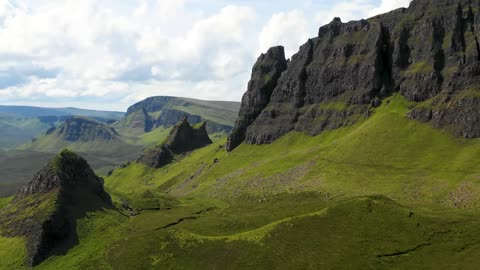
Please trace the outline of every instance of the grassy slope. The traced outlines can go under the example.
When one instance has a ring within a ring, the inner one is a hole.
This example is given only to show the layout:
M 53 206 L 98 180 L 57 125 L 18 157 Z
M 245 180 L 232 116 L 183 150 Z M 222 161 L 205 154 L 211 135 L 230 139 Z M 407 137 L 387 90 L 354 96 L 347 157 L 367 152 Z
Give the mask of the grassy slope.
M 69 251 L 67 255 L 60 257 L 52 257 L 36 268 L 41 269 L 111 269 L 105 259 L 105 254 L 108 252 L 109 246 L 113 241 L 122 237 L 120 228 L 127 218 L 112 210 L 104 210 L 106 211 L 91 212 L 84 218 L 77 221 L 78 231 L 78 235 L 80 240 L 79 244 Z
M 271 145 L 257 146 L 244 145 L 228 155 L 221 146 L 224 140 L 196 151 L 175 163 L 156 171 L 134 164 L 119 170 L 106 179 L 106 185 L 115 200 L 128 199 L 137 210 L 157 206 L 157 211 L 142 211 L 140 215 L 127 219 L 115 213 L 96 212 L 79 223 L 80 244 L 63 257 L 53 258 L 41 265 L 39 269 L 83 269 L 93 266 L 97 269 L 318 269 L 326 268 L 347 269 L 386 269 L 476 269 L 480 256 L 480 241 L 478 203 L 480 168 L 480 140 L 467 140 L 455 138 L 428 125 L 405 119 L 405 114 L 410 103 L 395 95 L 383 104 L 370 119 L 356 126 L 325 133 L 314 138 L 298 133 L 291 133 Z M 22 251 L 21 239 L 0 238 L 0 246 L 12 245 L 12 249 Z M 8 268 L 0 263 L 0 269 L 8 269 L 19 263 L 16 257 Z M 384 194 L 394 198 L 399 204 L 382 196 L 371 194 Z M 465 210 L 457 210 L 451 206 L 470 208 Z M 166 193 L 177 198 L 167 198 Z
M 12 149 L 36 137 L 50 127 L 50 125 L 42 122 L 36 118 L 20 118 L 0 117 L 0 149 Z
M 165 108 L 180 110 L 190 114 L 202 116 L 204 118 L 220 124 L 226 125 L 233 126 L 238 115 L 241 103 L 237 102 L 213 101 L 205 101 L 193 99 L 185 98 L 177 98 L 173 100 Z
M 175 106 L 172 108 L 194 115 L 199 115 L 203 117 L 208 120 L 224 125 L 233 126 L 239 112 L 235 110 L 231 110 L 227 108 L 212 108 L 201 106 L 193 105 L 185 106 L 179 105 L 181 106 Z
M 4 198 L 0 198 L 0 210 L 6 206 L 13 198 L 14 197 L 8 197 Z
M 138 145 L 147 146 L 146 147 L 155 145 L 160 143 L 164 141 L 168 136 L 171 130 L 171 128 L 165 128 L 161 127 L 155 129 L 150 132 L 141 134 L 140 135 L 131 137 L 127 139 L 128 142 L 134 144 Z
M 83 141 L 71 142 L 67 141 L 61 136 L 56 136 L 56 134 L 51 134 L 39 137 L 35 142 L 24 145 L 18 148 L 20 150 L 27 150 L 32 151 L 56 153 L 63 149 L 67 148 L 77 152 L 88 152 L 92 153 L 96 152 L 105 153 L 120 153 L 131 150 L 132 146 L 128 144 L 119 138 L 109 141 L 100 140 L 84 142 Z
M 59 108 L 61 109 L 49 108 L 23 107 L 14 106 L 0 106 L 0 149 L 12 149 L 37 137 L 47 130 L 51 125 L 43 122 L 36 116 L 58 116 L 75 115 L 118 120 L 123 117 L 124 113 L 120 112 L 98 111 L 77 109 L 75 108 Z
M 107 185 L 117 192 L 129 192 L 148 188 L 168 191 L 175 196 L 191 194 L 195 196 L 232 197 L 245 196 L 259 199 L 265 195 L 281 193 L 287 190 L 294 192 L 307 191 L 322 192 L 331 197 L 368 195 L 377 193 L 387 195 L 399 201 L 413 202 L 417 201 L 440 202 L 448 205 L 473 206 L 479 200 L 473 195 L 480 192 L 478 182 L 480 175 L 480 140 L 470 140 L 455 138 L 428 125 L 406 119 L 405 115 L 409 104 L 398 96 L 394 96 L 369 119 L 363 123 L 356 126 L 325 133 L 313 138 L 297 133 L 291 133 L 271 145 L 259 146 L 242 145 L 239 149 L 230 154 L 219 148 L 220 142 L 195 152 L 183 160 L 151 173 L 139 165 L 133 165 L 129 168 L 116 171 L 112 177 L 107 180 Z M 215 157 L 221 162 L 213 164 Z

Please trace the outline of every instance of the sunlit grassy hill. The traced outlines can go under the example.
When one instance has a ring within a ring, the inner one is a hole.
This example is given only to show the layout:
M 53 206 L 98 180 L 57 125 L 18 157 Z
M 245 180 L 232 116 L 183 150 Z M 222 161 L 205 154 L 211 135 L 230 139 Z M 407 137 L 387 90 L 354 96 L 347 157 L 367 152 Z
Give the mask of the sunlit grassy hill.
M 353 126 L 323 133 L 315 137 L 293 132 L 270 145 L 242 145 L 231 153 L 224 151 L 224 140 L 177 158 L 174 163 L 156 170 L 134 163 L 122 169 L 117 169 L 104 182 L 119 211 L 109 210 L 93 212 L 78 221 L 79 243 L 65 254 L 49 258 L 37 269 L 331 269 L 476 269 L 480 256 L 480 241 L 479 222 L 480 140 L 460 139 L 427 124 L 406 119 L 405 115 L 413 105 L 397 94 L 383 102 L 372 116 Z M 2 237 L 0 241 L 0 254 L 0 269 L 22 269 L 23 239 Z M 0 208 L 4 207 L 9 199 L 1 199 Z

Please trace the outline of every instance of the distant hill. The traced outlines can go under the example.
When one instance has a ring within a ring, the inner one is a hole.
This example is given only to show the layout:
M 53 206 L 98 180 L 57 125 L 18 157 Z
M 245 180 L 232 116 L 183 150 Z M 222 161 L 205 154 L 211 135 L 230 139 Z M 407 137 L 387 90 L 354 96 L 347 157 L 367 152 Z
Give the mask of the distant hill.
M 2 213 L 4 218 L 0 223 L 1 231 L 8 231 L 11 236 L 24 237 L 28 240 L 26 264 L 31 267 L 35 266 L 54 254 L 57 247 L 66 250 L 74 246 L 78 238 L 75 224 L 77 219 L 83 217 L 87 212 L 105 208 L 113 208 L 110 196 L 105 191 L 103 187 L 103 180 L 96 175 L 85 159 L 70 151 L 64 150 L 46 164 L 32 179 L 29 184 L 24 186 L 16 195 L 14 199 Z
M 54 153 L 65 148 L 80 152 L 120 153 L 133 147 L 125 142 L 115 130 L 107 124 L 91 118 L 75 116 L 67 120 L 62 124 L 57 127 L 53 127 L 46 131 L 45 134 L 31 141 L 32 142 L 22 146 L 18 149 L 25 150 Z
M 162 96 L 148 98 L 131 106 L 127 111 L 126 117 L 117 122 L 114 126 L 122 135 L 129 137 L 138 137 L 153 131 L 159 128 L 167 129 L 172 127 L 181 120 L 186 115 L 188 115 L 188 119 L 191 124 L 196 124 L 204 121 L 208 122 L 207 127 L 209 134 L 220 133 L 228 133 L 232 129 L 238 114 L 240 107 L 240 102 L 211 101 L 207 101 L 185 98 Z
M 92 110 L 73 108 L 45 108 L 41 107 L 21 106 L 0 106 L 0 117 L 5 117 L 28 118 L 32 117 L 53 116 L 85 116 L 95 118 L 99 118 L 112 119 L 116 120 L 120 119 L 124 116 L 125 112 L 107 111 Z
M 73 108 L 46 108 L 23 106 L 0 106 L 0 149 L 13 149 L 20 145 L 28 142 L 32 139 L 40 135 L 48 129 L 60 124 L 73 116 L 83 116 L 90 117 L 103 122 L 111 123 L 122 118 L 125 114 L 121 112 L 98 111 Z

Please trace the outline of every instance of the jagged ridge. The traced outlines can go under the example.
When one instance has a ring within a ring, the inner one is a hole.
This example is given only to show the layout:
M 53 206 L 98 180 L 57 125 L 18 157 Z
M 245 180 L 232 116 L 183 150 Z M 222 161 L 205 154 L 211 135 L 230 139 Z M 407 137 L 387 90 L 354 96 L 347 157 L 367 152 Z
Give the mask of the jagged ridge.
M 408 9 L 400 9 L 365 20 L 342 23 L 338 17 L 329 24 L 320 28 L 318 37 L 308 40 L 292 58 L 287 68 L 279 77 L 270 96 L 266 96 L 267 103 L 248 101 L 264 92 L 256 83 L 256 78 L 268 72 L 273 72 L 273 68 L 262 70 L 253 70 L 251 83 L 244 99 L 238 121 L 227 145 L 227 150 L 233 150 L 244 138 L 245 142 L 252 144 L 270 143 L 292 130 L 302 131 L 315 136 L 323 131 L 354 124 L 371 115 L 373 107 L 378 106 L 384 98 L 395 92 L 399 92 L 409 100 L 419 102 L 409 115 L 413 119 L 433 122 L 436 127 L 449 129 L 457 135 L 469 138 L 480 137 L 480 96 L 479 92 L 480 78 L 480 50 L 476 30 L 480 25 L 480 2 L 476 1 L 474 9 L 470 1 L 428 0 L 414 0 Z M 260 111 L 253 121 L 251 111 Z M 259 58 L 255 66 L 262 65 L 263 58 Z
M 178 155 L 204 147 L 212 143 L 212 142 L 208 136 L 206 122 L 204 122 L 195 127 L 191 127 L 186 116 L 185 116 L 182 121 L 177 124 L 172 130 L 166 141 L 162 144 L 146 150 L 137 160 L 137 162 L 153 168 L 160 168 L 170 163 L 173 159 L 175 155 Z
M 239 103 L 233 102 L 211 101 L 206 101 L 184 98 L 162 96 L 157 97 L 151 97 L 137 103 L 128 108 L 125 118 L 114 125 L 121 132 L 142 134 L 153 130 L 160 127 L 168 128 L 172 127 L 177 123 L 182 120 L 185 115 L 188 115 L 189 122 L 193 124 L 198 124 L 204 121 L 210 121 L 207 129 L 210 134 L 221 132 L 230 132 L 233 126 L 235 116 L 238 112 Z
M 10 204 L 1 213 L 0 227 L 3 235 L 14 237 L 22 236 L 27 238 L 27 257 L 26 265 L 35 266 L 54 254 L 63 253 L 78 243 L 76 232 L 76 220 L 87 212 L 102 208 L 113 207 L 110 197 L 103 187 L 103 179 L 96 176 L 85 159 L 68 150 L 64 150 L 54 158 L 34 176 L 30 183 L 21 189 Z

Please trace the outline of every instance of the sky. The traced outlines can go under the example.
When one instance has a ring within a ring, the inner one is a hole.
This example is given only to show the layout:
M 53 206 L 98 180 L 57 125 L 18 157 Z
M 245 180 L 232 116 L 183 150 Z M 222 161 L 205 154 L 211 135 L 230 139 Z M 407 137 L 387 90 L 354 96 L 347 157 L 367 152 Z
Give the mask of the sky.
M 343 21 L 366 18 L 400 7 L 408 7 L 410 0 L 231 0 L 22 0 L 0 0 L 0 105 L 26 105 L 48 107 L 75 107 L 93 109 L 125 111 L 128 106 L 147 97 L 165 95 L 197 98 L 207 100 L 224 100 L 239 101 L 246 90 L 252 67 L 259 55 L 270 47 L 280 45 L 285 46 L 287 57 L 291 57 L 308 38 L 316 36 L 319 27 L 339 16 Z

